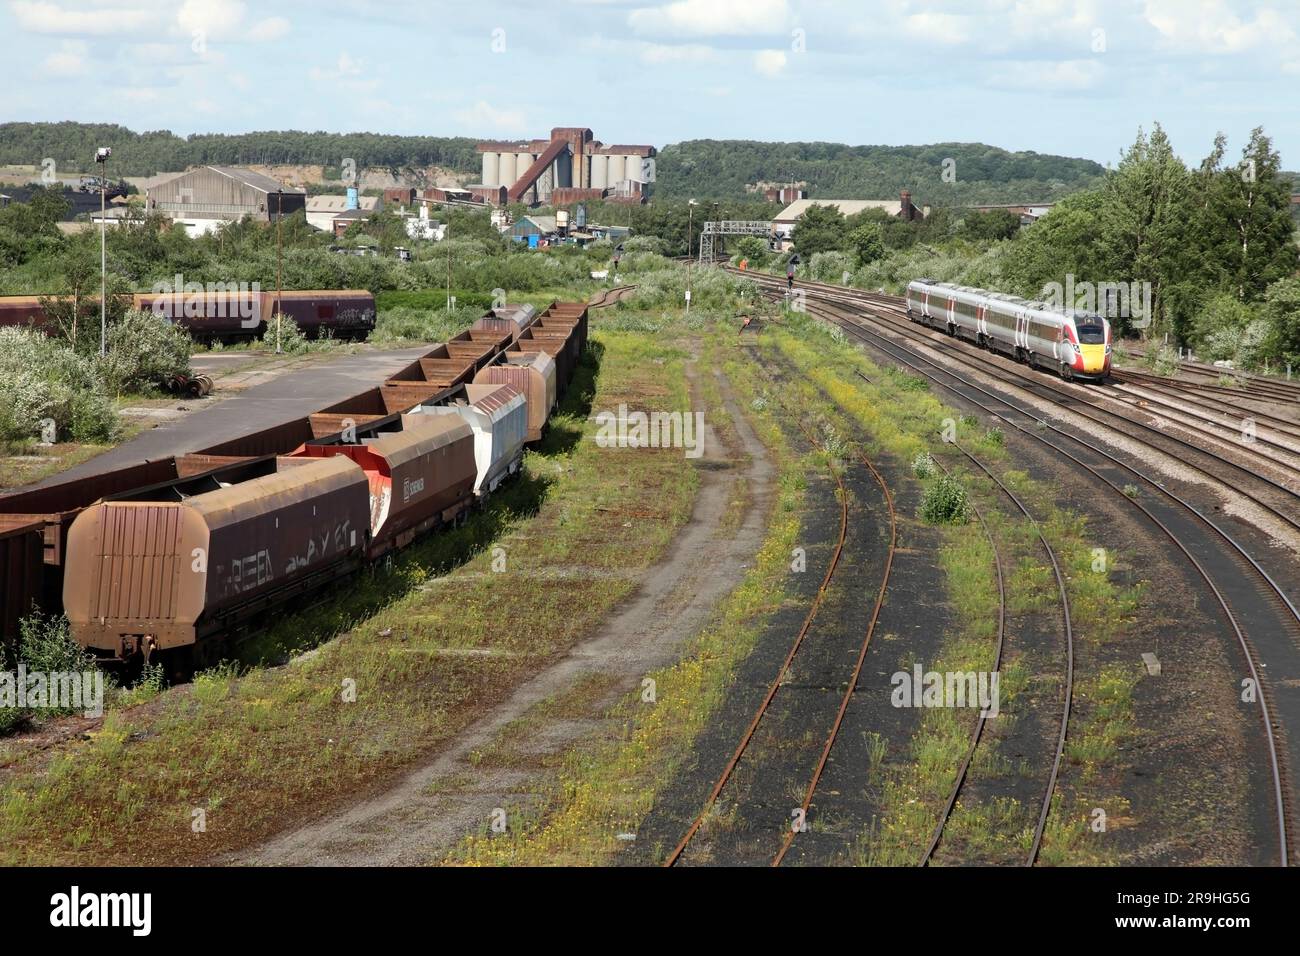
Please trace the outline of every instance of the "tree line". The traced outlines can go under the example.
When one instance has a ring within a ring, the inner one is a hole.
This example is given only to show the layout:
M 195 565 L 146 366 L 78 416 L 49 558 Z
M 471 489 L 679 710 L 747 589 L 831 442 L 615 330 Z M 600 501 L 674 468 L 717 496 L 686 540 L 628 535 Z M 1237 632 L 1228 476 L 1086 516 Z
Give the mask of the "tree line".
M 195 134 L 184 138 L 166 130 L 137 132 L 115 124 L 9 122 L 0 124 L 0 164 L 38 166 L 47 158 L 55 160 L 56 170 L 85 171 L 93 167 L 96 147 L 112 146 L 111 164 L 114 175 L 147 176 L 161 172 L 182 170 L 195 165 L 317 164 L 337 169 L 345 158 L 354 160 L 358 168 L 385 167 L 396 170 L 406 167 L 436 165 L 467 173 L 480 169 L 476 138 L 407 136 L 366 133 L 341 134 L 318 131 L 264 131 L 235 134 Z
M 950 206 L 1020 202 L 1049 202 L 1099 183 L 1106 170 L 1091 160 L 1027 152 L 1011 152 L 984 144 L 946 143 L 918 146 L 853 146 L 831 143 L 692 140 L 663 147 L 658 156 L 656 195 L 667 198 L 716 198 L 745 196 L 745 186 L 760 183 L 806 183 L 810 196 L 850 199 L 895 199 L 904 187 L 912 192 L 917 203 Z
M 938 208 L 922 223 L 906 223 L 875 209 L 847 218 L 834 207 L 813 207 L 797 222 L 792 239 L 804 273 L 826 280 L 900 291 L 911 279 L 926 277 L 1037 298 L 1065 289 L 1078 289 L 1080 297 L 1067 307 L 1105 309 L 1096 290 L 1120 287 L 1140 290 L 1150 304 L 1148 315 L 1124 310 L 1111 316 L 1121 331 L 1193 348 L 1200 357 L 1251 367 L 1289 363 L 1300 370 L 1300 249 L 1291 194 L 1295 183 L 1263 129 L 1255 129 L 1238 155 L 1231 155 L 1226 137 L 1218 135 L 1204 159 L 1190 167 L 1176 155 L 1165 131 L 1157 124 L 1149 134 L 1143 130 L 1095 186 L 1064 198 L 1042 219 L 1022 228 L 1015 214 Z M 748 240 L 737 250 L 758 263 L 776 258 Z

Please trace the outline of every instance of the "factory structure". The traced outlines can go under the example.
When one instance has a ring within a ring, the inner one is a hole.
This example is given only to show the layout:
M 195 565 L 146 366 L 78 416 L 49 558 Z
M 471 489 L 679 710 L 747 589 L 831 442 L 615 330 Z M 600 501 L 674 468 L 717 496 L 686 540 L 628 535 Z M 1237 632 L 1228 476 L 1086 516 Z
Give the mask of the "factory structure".
M 480 143 L 476 149 L 481 155 L 481 183 L 469 185 L 469 191 L 484 201 L 499 204 L 503 190 L 505 202 L 561 205 L 585 200 L 604 199 L 638 203 L 645 201 L 655 177 L 655 147 L 646 145 L 606 145 L 594 139 L 591 129 L 559 127 L 552 130 L 549 140 Z
M 306 209 L 307 197 L 304 190 L 285 186 L 275 179 L 243 168 L 209 165 L 192 169 L 152 186 L 147 190 L 146 212 L 163 214 L 184 227 L 189 235 L 196 236 L 214 231 L 223 222 L 238 221 L 247 215 L 261 222 L 270 222 L 282 216 L 288 216 Z

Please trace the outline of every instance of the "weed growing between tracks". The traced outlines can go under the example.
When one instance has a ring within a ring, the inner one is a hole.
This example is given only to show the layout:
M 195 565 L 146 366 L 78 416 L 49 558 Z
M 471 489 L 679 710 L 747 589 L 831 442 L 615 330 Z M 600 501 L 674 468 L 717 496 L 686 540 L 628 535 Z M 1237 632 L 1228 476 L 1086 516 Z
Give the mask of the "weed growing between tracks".
M 1006 460 L 1005 437 L 1000 430 L 977 431 L 978 419 L 960 416 L 916 383 L 916 377 L 874 365 L 860 350 L 823 331 L 823 325 L 794 314 L 787 328 L 770 333 L 770 343 L 867 430 L 880 450 L 908 463 L 927 453 L 944 458 L 959 480 L 991 505 L 1001 493 L 938 438 L 947 420 L 958 425 L 958 439 L 985 464 Z M 1063 773 L 1039 858 L 1045 863 L 1097 864 L 1111 861 L 1102 841 L 1088 841 L 1091 809 L 1103 805 L 1113 819 L 1122 817 L 1129 804 L 1115 792 L 1117 747 L 1136 732 L 1131 694 L 1140 676 L 1139 665 L 1084 669 L 1076 675 L 1075 700 Z M 975 710 L 927 708 L 907 760 L 892 762 L 883 785 L 883 814 L 859 841 L 854 854 L 857 863 L 893 865 L 917 863 L 934 830 L 967 746 Z M 1084 519 L 1056 506 L 1052 487 L 1010 471 L 1003 479 L 1030 507 L 1063 566 L 1077 640 L 1093 648 L 1114 639 L 1136 612 L 1141 592 L 1116 584 L 1117 556 L 1112 553 L 1100 572 Z M 946 637 L 938 660 L 924 662 L 927 670 L 964 672 L 990 670 L 996 629 L 996 587 L 989 543 L 976 523 L 946 526 L 940 558 L 959 628 Z M 949 825 L 950 839 L 978 862 L 1020 862 L 1027 852 L 1038 807 L 999 799 L 986 804 L 957 805 Z M 1003 556 L 1009 602 L 1023 611 L 1054 608 L 1054 583 L 1032 523 L 999 515 L 989 523 Z M 971 772 L 990 776 L 1033 772 L 1041 785 L 1045 770 L 1010 766 L 998 756 L 996 738 L 1020 718 L 1016 706 L 1031 678 L 1012 653 L 1003 661 L 999 734 L 985 734 Z
M 691 757 L 693 745 L 721 705 L 739 664 L 748 656 L 769 618 L 787 598 L 790 553 L 799 540 L 806 474 L 819 466 L 808 456 L 798 456 L 789 445 L 778 423 L 779 405 L 764 400 L 764 384 L 752 362 L 734 358 L 734 339 L 729 328 L 715 332 L 709 342 L 707 365 L 722 367 L 738 395 L 748 404 L 752 428 L 781 464 L 775 499 L 764 542 L 751 569 L 677 664 L 648 675 L 656 683 L 657 703 L 646 704 L 637 692 L 622 700 L 612 715 L 623 724 L 620 738 L 593 746 L 581 744 L 569 751 L 543 802 L 526 815 L 524 825 L 501 835 L 481 834 L 467 839 L 446 861 L 482 865 L 596 864 L 609 861 L 619 849 L 618 833 L 635 831 L 675 773 Z M 722 407 L 709 376 L 701 376 L 700 385 L 714 408 Z M 654 859 L 661 859 L 671 847 L 654 847 Z M 744 509 L 736 509 L 734 522 Z
M 526 473 L 455 533 L 430 536 L 397 557 L 389 568 L 343 582 L 321 607 L 287 618 L 256 644 L 255 653 L 270 661 L 307 646 L 316 649 L 279 668 L 217 669 L 142 706 L 110 715 L 88 736 L 43 749 L 5 742 L 0 760 L 0 863 L 194 863 L 243 846 L 367 791 L 436 748 L 591 630 L 631 591 L 689 516 L 699 478 L 679 449 L 643 449 L 630 455 L 597 447 L 591 411 L 625 402 L 647 410 L 687 408 L 682 351 L 649 336 L 593 330 L 594 356 L 578 374 L 546 442 L 526 459 Z M 343 698 L 354 681 L 355 703 Z

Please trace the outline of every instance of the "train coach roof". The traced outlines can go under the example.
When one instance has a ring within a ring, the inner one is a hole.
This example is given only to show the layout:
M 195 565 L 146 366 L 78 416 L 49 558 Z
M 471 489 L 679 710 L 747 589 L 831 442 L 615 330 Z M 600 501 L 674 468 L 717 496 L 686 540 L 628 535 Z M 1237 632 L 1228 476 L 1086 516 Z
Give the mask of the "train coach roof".
M 314 460 L 282 458 L 278 462 L 282 469 L 273 474 L 189 498 L 183 504 L 203 516 L 209 528 L 222 527 L 283 508 L 288 504 L 328 495 L 354 484 L 367 482 L 364 472 L 347 457 L 336 456 Z

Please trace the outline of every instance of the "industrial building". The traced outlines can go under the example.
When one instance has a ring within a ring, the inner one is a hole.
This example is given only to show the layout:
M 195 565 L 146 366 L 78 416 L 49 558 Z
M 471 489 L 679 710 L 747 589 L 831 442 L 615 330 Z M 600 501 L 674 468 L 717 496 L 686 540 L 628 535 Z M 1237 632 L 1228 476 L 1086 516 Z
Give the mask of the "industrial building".
M 323 231 L 337 233 L 336 222 L 347 213 L 358 211 L 363 219 L 383 208 L 383 200 L 379 197 L 350 195 L 318 195 L 308 197 L 306 201 L 306 217 L 309 224 Z
M 246 215 L 264 223 L 305 210 L 307 197 L 303 190 L 287 186 L 267 176 L 243 168 L 220 166 L 196 167 L 147 189 L 147 212 L 161 214 L 184 226 L 189 235 L 196 236 L 214 231 L 222 222 L 239 221 Z
M 918 221 L 927 217 L 930 212 L 930 206 L 918 207 L 912 202 L 910 191 L 902 189 L 899 200 L 849 200 L 827 199 L 798 199 L 785 208 L 773 220 L 773 234 L 781 240 L 789 240 L 797 221 L 813 206 L 835 206 L 843 216 L 852 216 L 869 209 L 879 209 L 891 216 L 908 221 Z
M 648 185 L 654 181 L 655 147 L 646 145 L 606 145 L 594 139 L 591 129 L 558 127 L 552 130 L 549 140 L 481 143 L 476 147 L 482 158 L 481 183 L 469 186 L 471 191 L 488 190 L 504 188 L 507 202 L 524 202 L 531 205 L 575 202 L 590 199 L 611 198 L 631 202 L 643 202 L 648 195 Z

